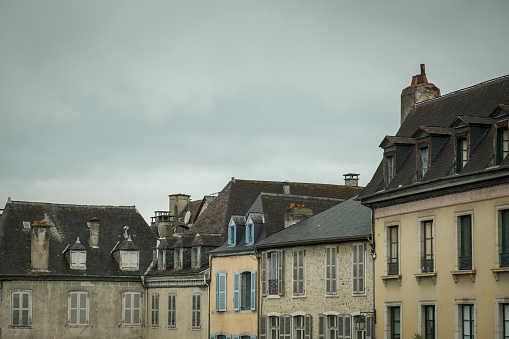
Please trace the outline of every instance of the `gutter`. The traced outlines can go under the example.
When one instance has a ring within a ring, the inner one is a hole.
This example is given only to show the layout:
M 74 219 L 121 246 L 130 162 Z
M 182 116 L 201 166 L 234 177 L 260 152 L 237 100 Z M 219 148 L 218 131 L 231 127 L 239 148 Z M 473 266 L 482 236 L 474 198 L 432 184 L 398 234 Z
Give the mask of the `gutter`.
M 369 233 L 365 235 L 361 236 L 358 235 L 349 237 L 330 239 L 332 238 L 317 239 L 310 241 L 304 241 L 306 242 L 299 241 L 295 241 L 280 243 L 275 243 L 264 245 L 260 245 L 256 246 L 256 249 L 260 248 L 260 249 L 280 247 L 290 247 L 296 245 L 313 245 L 327 243 L 345 242 L 349 241 L 364 240 L 369 237 Z

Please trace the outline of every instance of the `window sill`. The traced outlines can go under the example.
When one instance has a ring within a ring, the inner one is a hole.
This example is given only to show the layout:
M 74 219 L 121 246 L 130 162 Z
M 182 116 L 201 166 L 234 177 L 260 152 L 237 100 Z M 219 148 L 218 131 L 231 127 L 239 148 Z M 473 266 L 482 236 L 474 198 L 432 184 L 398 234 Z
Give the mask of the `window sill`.
M 402 275 L 384 275 L 386 276 L 381 276 L 382 282 L 383 280 L 384 287 L 387 287 L 387 281 L 392 280 L 397 280 L 397 281 L 400 287 L 402 284 Z
M 9 325 L 9 328 L 16 329 L 32 329 L 32 326 L 30 325 Z
M 175 330 L 178 328 L 174 327 L 167 327 L 167 329 L 171 330 Z
M 192 327 L 191 330 L 196 331 L 201 331 L 202 330 L 201 327 Z
M 365 292 L 363 293 L 352 293 L 352 297 L 366 297 L 367 295 Z
M 499 281 L 499 275 L 500 273 L 504 273 L 509 272 L 509 267 L 501 267 L 492 269 L 491 270 L 494 275 L 496 281 Z
M 300 298 L 306 298 L 306 295 L 292 295 L 292 298 L 297 298 L 295 299 Z
M 339 296 L 339 294 L 325 294 L 325 297 L 328 298 L 338 298 Z
M 269 295 L 268 294 L 267 299 L 279 299 L 282 297 L 278 295 Z
M 431 272 L 429 273 L 424 273 L 414 274 L 415 277 L 418 284 L 420 285 L 421 283 L 421 279 L 424 278 L 431 278 L 434 284 L 436 285 L 437 279 L 437 273 L 435 272 Z
M 458 270 L 454 271 L 451 271 L 451 273 L 456 284 L 458 281 L 458 277 L 461 275 L 470 275 L 471 281 L 474 282 L 475 282 L 475 278 L 476 270 Z

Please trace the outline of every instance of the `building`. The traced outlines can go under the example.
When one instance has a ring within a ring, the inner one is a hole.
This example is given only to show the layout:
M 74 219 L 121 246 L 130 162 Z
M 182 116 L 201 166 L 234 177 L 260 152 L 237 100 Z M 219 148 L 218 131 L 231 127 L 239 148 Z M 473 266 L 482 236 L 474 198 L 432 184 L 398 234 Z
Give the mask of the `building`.
M 156 240 L 148 225 L 134 206 L 91 206 L 13 201 L 9 198 L 0 220 L 0 334 L 6 338 L 101 338 L 111 336 L 144 338 L 145 326 L 144 312 L 145 292 L 140 277 L 152 260 L 152 248 Z
M 396 135 L 385 137 L 380 146 L 383 150 L 383 158 L 375 174 L 360 197 L 363 204 L 372 208 L 374 224 L 373 237 L 376 247 L 375 273 L 376 338 L 411 338 L 415 332 L 423 334 L 425 338 L 509 338 L 509 170 L 508 147 L 509 99 L 509 75 L 441 96 L 434 85 L 428 84 L 423 71 L 402 94 L 402 123 Z M 411 99 L 403 96 L 409 93 L 415 97 Z M 413 107 L 408 107 L 408 102 L 414 102 Z
M 261 301 L 259 330 L 261 339 L 288 338 L 318 338 L 322 339 L 349 338 L 361 339 L 372 338 L 373 320 L 373 261 L 370 254 L 372 249 L 370 241 L 371 227 L 371 211 L 352 198 L 270 236 L 256 245 L 261 261 L 261 282 L 259 290 Z

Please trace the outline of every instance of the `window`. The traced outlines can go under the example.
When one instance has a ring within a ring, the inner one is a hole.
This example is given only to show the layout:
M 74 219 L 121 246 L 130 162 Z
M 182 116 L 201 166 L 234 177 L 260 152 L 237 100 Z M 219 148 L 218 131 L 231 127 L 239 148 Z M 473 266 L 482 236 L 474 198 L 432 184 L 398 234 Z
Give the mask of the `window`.
M 311 339 L 311 315 L 307 314 L 305 315 L 297 315 L 293 317 L 293 334 L 292 338 L 295 339 Z
M 508 128 L 498 128 L 497 131 L 496 152 L 496 164 L 499 165 L 507 155 L 508 153 Z
M 472 261 L 472 228 L 471 215 L 463 215 L 458 217 L 459 227 L 459 256 L 458 265 L 460 270 L 470 270 L 473 268 Z
M 352 335 L 351 322 L 351 315 L 327 315 L 319 314 L 319 330 L 318 339 L 335 339 L 339 338 L 344 339 L 350 339 Z
M 337 249 L 336 245 L 331 247 L 325 247 L 325 254 L 326 258 L 325 263 L 325 271 L 326 296 L 333 296 L 338 295 L 337 274 Z
M 423 306 L 424 318 L 424 339 L 435 339 L 436 326 L 435 319 L 435 306 L 433 305 L 425 305 L 427 306 Z
M 239 309 L 246 310 L 256 310 L 256 271 L 240 272 L 234 272 L 234 310 L 238 311 Z
M 422 237 L 422 249 L 421 259 L 422 273 L 427 273 L 434 272 L 434 246 L 433 231 L 434 233 L 433 224 L 433 220 L 427 220 L 422 222 L 421 221 Z
M 191 325 L 192 329 L 201 329 L 201 310 L 202 294 L 200 293 L 196 293 L 196 292 L 192 294 L 192 323 Z
M 500 210 L 498 214 L 499 220 L 499 235 L 500 257 L 500 267 L 509 267 L 509 209 L 504 210 Z
M 352 244 L 352 253 L 353 275 L 353 284 L 352 289 L 354 295 L 365 295 L 365 249 L 363 243 Z
M 176 248 L 174 251 L 174 269 L 181 269 L 183 266 L 183 248 Z
M 194 268 L 199 268 L 200 266 L 200 247 L 193 247 L 191 250 L 191 266 Z
M 305 290 L 305 249 L 294 249 L 293 252 L 293 296 L 304 296 L 306 291 Z
M 228 228 L 228 244 L 229 246 L 233 246 L 236 245 L 236 226 L 234 225 L 230 225 Z
M 361 315 L 354 316 L 352 320 L 353 326 L 353 330 L 355 333 L 354 339 L 373 339 L 373 316 L 367 315 L 359 314 Z
M 457 138 L 456 141 L 456 173 L 460 173 L 464 166 L 465 166 L 468 159 L 467 139 L 465 138 Z
M 88 326 L 88 292 L 70 292 L 69 295 L 68 317 L 68 321 L 69 325 L 74 326 Z
M 427 172 L 429 164 L 429 149 L 428 147 L 424 147 L 419 149 L 419 180 L 422 179 Z
M 126 270 L 138 270 L 139 268 L 139 251 L 132 251 L 134 250 L 127 251 L 123 250 L 120 252 L 121 260 L 121 269 Z
M 254 241 L 254 224 L 251 222 L 250 222 L 246 224 L 246 244 L 252 244 Z
M 176 328 L 176 294 L 174 293 L 169 293 L 168 296 L 168 328 Z
M 279 329 L 280 333 L 279 339 L 291 339 L 291 316 L 289 315 L 279 316 Z
M 390 307 L 388 308 L 389 318 L 389 332 L 390 330 L 389 337 L 391 339 L 400 339 L 401 337 L 401 319 L 400 308 L 399 306 L 397 307 Z
M 269 252 L 262 252 L 262 295 L 283 295 L 283 258 L 282 251 L 273 251 Z
M 227 274 L 224 272 L 218 272 L 216 275 L 216 311 L 226 311 L 227 307 Z
M 277 316 L 270 316 L 269 319 L 269 339 L 279 339 L 279 332 L 280 318 Z
M 152 293 L 151 308 L 151 323 L 152 327 L 159 327 L 159 294 L 157 293 Z
M 123 304 L 124 308 L 124 313 L 123 324 L 129 326 L 136 326 L 141 325 L 141 293 L 137 292 L 126 292 L 124 295 L 124 300 Z
M 509 339 L 509 304 L 502 304 L 502 323 L 501 325 L 503 329 L 503 339 Z
M 385 159 L 385 184 L 387 187 L 394 177 L 394 156 L 390 155 L 392 156 L 386 156 Z
M 474 330 L 474 305 L 470 304 L 462 304 L 464 305 L 460 305 L 461 309 L 461 338 L 464 339 L 473 339 L 475 331 Z
M 71 250 L 70 254 L 71 262 L 71 268 L 74 269 L 86 269 L 86 251 L 76 250 Z
M 399 227 L 397 226 L 388 226 L 388 253 L 389 251 L 388 260 L 388 275 L 399 275 L 399 233 L 398 235 Z
M 16 327 L 26 326 L 25 327 L 31 326 L 31 319 L 32 315 L 31 308 L 31 291 L 11 291 L 11 326 Z

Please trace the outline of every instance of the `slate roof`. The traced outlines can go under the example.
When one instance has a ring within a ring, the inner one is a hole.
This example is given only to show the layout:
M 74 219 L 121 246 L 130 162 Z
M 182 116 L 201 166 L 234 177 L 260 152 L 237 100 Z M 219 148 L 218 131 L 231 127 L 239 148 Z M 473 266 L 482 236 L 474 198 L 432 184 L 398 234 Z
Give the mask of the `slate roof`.
M 329 242 L 343 241 L 357 239 L 367 239 L 371 232 L 371 212 L 370 208 L 364 206 L 354 197 L 344 202 L 336 205 L 320 213 L 278 232 L 257 244 L 256 248 L 263 248 L 276 247 Z
M 433 133 L 441 134 L 448 138 L 435 157 L 432 161 L 426 174 L 420 181 L 416 181 L 417 163 L 416 145 L 412 148 L 401 165 L 397 170 L 394 178 L 387 187 L 384 187 L 383 166 L 382 160 L 368 185 L 360 195 L 361 200 L 379 194 L 400 190 L 410 186 L 433 182 L 453 175 L 455 138 L 455 132 L 452 124 L 460 117 L 464 124 L 470 124 L 474 126 L 484 125 L 486 130 L 481 131 L 479 143 L 471 147 L 468 161 L 459 175 L 468 175 L 483 171 L 493 170 L 494 142 L 496 128 L 494 123 L 508 118 L 508 112 L 503 110 L 509 102 L 509 74 L 486 82 L 426 101 L 417 104 L 415 109 L 411 111 L 400 127 L 396 135 L 396 139 L 415 137 L 420 129 Z M 509 156 L 497 167 L 502 168 L 509 166 Z M 504 115 L 494 118 L 493 114 L 498 108 Z M 391 140 L 387 137 L 383 140 Z
M 102 277 L 106 278 L 127 277 L 139 277 L 148 267 L 152 258 L 152 249 L 156 242 L 156 238 L 143 218 L 134 206 L 98 206 L 42 203 L 38 202 L 8 201 L 0 219 L 0 276 L 49 276 L 53 278 L 73 276 L 82 277 Z M 31 272 L 31 232 L 23 232 L 23 222 L 27 221 L 31 223 L 43 220 L 50 224 L 49 267 L 49 273 Z M 133 245 L 140 250 L 139 271 L 121 271 L 111 252 L 116 246 L 124 240 L 124 226 L 129 226 L 128 233 L 131 237 L 132 244 L 125 243 L 127 247 Z M 72 270 L 63 252 L 76 244 L 78 236 L 81 244 L 87 250 L 86 265 L 86 270 Z M 99 249 L 92 249 L 89 242 L 90 231 L 86 223 L 96 216 L 99 220 Z

